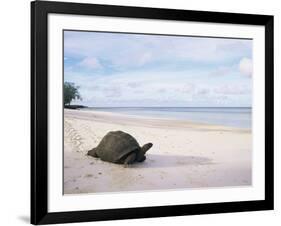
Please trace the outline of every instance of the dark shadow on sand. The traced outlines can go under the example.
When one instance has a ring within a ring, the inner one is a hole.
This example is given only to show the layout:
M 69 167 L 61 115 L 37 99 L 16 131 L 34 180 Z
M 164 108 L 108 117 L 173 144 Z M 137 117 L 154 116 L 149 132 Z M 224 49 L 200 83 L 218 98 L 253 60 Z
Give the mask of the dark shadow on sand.
M 196 156 L 192 156 L 172 155 L 168 155 L 152 154 L 148 154 L 145 161 L 141 163 L 134 164 L 133 168 L 134 167 L 139 168 L 153 168 L 172 167 L 176 167 L 198 165 L 210 165 L 215 163 L 209 158 Z

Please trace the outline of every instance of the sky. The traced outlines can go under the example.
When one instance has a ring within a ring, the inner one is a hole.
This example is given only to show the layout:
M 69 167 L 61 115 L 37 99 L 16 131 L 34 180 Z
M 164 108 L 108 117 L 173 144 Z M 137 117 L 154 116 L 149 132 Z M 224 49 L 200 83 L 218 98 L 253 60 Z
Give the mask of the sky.
M 81 104 L 93 107 L 251 107 L 252 99 L 252 40 L 180 36 L 152 35 L 120 33 L 73 31 L 64 31 L 64 82 L 71 82 L 80 87 L 79 90 L 83 100 L 71 102 L 75 104 Z

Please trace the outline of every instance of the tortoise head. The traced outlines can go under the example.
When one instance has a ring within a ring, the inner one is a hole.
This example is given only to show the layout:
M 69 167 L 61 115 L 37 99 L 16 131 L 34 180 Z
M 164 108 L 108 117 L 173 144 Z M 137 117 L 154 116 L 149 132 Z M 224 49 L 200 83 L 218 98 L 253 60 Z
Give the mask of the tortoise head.
M 140 148 L 140 150 L 137 155 L 137 159 L 135 159 L 139 162 L 143 162 L 146 158 L 145 153 L 146 155 L 146 153 L 153 145 L 152 143 L 148 143 L 144 145 Z

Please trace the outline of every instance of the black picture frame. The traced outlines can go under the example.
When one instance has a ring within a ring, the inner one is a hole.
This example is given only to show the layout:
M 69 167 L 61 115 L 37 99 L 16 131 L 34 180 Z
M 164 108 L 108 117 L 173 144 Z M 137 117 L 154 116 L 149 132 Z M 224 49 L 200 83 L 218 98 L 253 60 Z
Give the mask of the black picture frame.
M 31 224 L 44 224 L 78 222 L 107 220 L 141 218 L 175 216 L 183 215 L 221 213 L 232 212 L 267 210 L 272 210 L 274 207 L 274 182 L 273 163 L 274 103 L 273 58 L 273 16 L 231 13 L 165 9 L 120 6 L 72 3 L 35 1 L 31 3 Z M 128 18 L 140 18 L 185 21 L 210 22 L 215 23 L 234 24 L 261 25 L 265 27 L 265 137 L 265 200 L 216 203 L 165 206 L 134 208 L 80 211 L 64 212 L 48 212 L 48 118 L 48 58 L 47 54 L 48 42 L 48 36 L 47 32 L 48 24 L 48 13 L 86 15 L 119 17 Z

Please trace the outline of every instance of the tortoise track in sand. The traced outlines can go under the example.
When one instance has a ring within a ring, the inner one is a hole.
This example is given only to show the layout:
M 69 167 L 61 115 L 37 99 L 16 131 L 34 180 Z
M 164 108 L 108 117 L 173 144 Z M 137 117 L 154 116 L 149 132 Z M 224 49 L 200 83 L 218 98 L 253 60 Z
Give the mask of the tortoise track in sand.
M 78 152 L 84 152 L 85 149 L 83 147 L 83 140 L 81 136 L 75 128 L 74 128 L 69 120 L 64 120 L 64 136 L 65 142 L 67 142 L 71 143 L 74 149 Z

